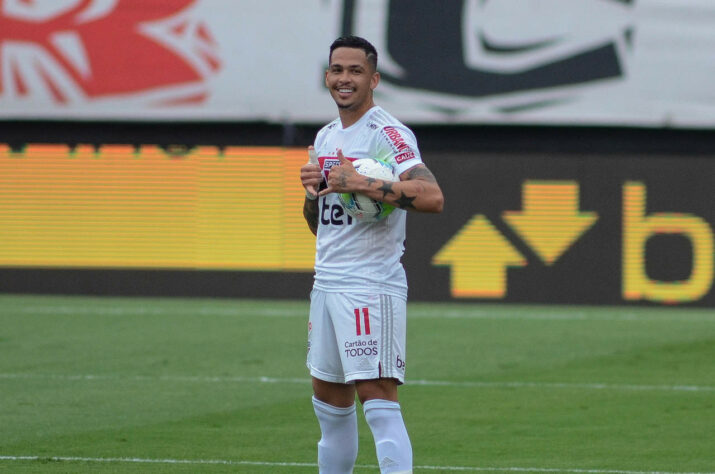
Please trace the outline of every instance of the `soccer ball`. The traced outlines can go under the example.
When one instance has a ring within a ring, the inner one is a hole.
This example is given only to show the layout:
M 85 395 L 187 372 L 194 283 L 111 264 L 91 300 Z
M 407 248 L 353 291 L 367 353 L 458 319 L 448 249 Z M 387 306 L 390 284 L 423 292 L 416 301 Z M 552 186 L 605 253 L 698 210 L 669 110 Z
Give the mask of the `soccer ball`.
M 341 203 L 348 214 L 354 218 L 362 222 L 376 222 L 385 218 L 394 210 L 394 206 L 375 200 L 359 193 L 341 193 L 338 196 Z M 390 164 L 380 160 L 369 158 L 364 158 L 353 161 L 353 165 L 358 173 L 373 178 L 393 182 L 398 180 L 396 176 L 393 168 Z

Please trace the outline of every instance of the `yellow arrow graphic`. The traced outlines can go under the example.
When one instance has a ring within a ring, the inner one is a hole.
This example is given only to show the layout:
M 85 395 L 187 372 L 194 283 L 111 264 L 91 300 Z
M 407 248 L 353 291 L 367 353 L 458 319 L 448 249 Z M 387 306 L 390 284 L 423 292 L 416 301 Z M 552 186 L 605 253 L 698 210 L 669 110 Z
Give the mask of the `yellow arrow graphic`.
M 525 181 L 522 188 L 523 211 L 507 211 L 503 212 L 503 218 L 514 230 L 535 252 L 547 265 L 551 265 L 562 255 L 594 224 L 598 217 L 595 212 L 579 212 L 579 183 L 571 181 Z
M 526 266 L 526 260 L 492 224 L 484 215 L 475 215 L 432 259 L 433 265 L 451 265 L 451 293 L 453 297 L 462 298 L 474 297 L 489 298 L 501 298 L 506 295 L 507 285 L 506 271 L 508 266 Z

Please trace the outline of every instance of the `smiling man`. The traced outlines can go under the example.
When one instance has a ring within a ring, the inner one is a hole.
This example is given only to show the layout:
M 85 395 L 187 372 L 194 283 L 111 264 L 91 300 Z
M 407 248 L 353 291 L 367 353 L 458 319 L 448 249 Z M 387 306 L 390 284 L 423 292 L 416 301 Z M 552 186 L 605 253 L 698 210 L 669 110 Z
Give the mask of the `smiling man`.
M 372 94 L 379 81 L 379 74 L 376 70 L 377 53 L 366 52 L 361 49 L 345 47 L 341 47 L 333 50 L 329 67 L 325 79 L 326 84 L 339 110 L 342 128 L 347 128 L 355 122 L 374 106 Z
M 315 158 L 301 168 L 301 181 L 306 191 L 303 213 L 310 229 L 317 236 L 314 285 L 311 294 L 307 364 L 313 380 L 313 405 L 322 433 L 318 446 L 319 471 L 324 474 L 351 473 L 357 456 L 358 440 L 355 399 L 357 395 L 374 438 L 381 473 L 412 473 L 412 450 L 398 400 L 398 386 L 404 383 L 406 360 L 406 315 L 407 281 L 401 259 L 404 249 L 407 211 L 437 213 L 443 210 L 443 194 L 436 180 L 423 162 L 412 131 L 373 102 L 373 92 L 381 80 L 377 68 L 377 51 L 366 39 L 350 36 L 337 39 L 330 47 L 329 66 L 325 74 L 325 84 L 337 106 L 339 117 L 321 129 L 308 153 Z M 336 193 L 357 192 L 396 207 L 387 217 L 376 222 L 364 222 L 350 217 L 343 208 Z M 351 162 L 362 158 L 378 159 L 390 164 L 399 178 L 396 182 L 368 178 L 357 173 Z

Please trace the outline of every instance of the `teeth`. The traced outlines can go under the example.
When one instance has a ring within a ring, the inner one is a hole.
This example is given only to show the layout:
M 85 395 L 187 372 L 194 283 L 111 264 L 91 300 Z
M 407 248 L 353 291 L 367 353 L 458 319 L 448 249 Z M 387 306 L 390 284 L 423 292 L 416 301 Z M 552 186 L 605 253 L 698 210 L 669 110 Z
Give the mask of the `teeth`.
M 339 92 L 344 93 L 349 93 L 353 91 L 352 89 L 339 89 L 338 88 Z

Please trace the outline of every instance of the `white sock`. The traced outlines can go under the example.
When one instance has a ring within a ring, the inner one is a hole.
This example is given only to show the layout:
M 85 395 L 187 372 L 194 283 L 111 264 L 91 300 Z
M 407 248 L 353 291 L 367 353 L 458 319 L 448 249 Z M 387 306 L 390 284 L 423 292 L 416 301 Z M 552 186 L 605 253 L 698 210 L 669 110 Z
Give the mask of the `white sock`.
M 399 403 L 386 400 L 373 399 L 366 401 L 363 405 L 366 420 L 372 432 L 375 442 L 378 461 L 382 474 L 391 473 L 412 473 L 412 447 L 402 417 Z
M 314 410 L 319 422 L 322 436 L 318 444 L 319 474 L 352 474 L 358 451 L 358 431 L 356 409 L 355 405 L 345 408 L 336 407 L 318 400 L 314 396 L 312 399 Z

